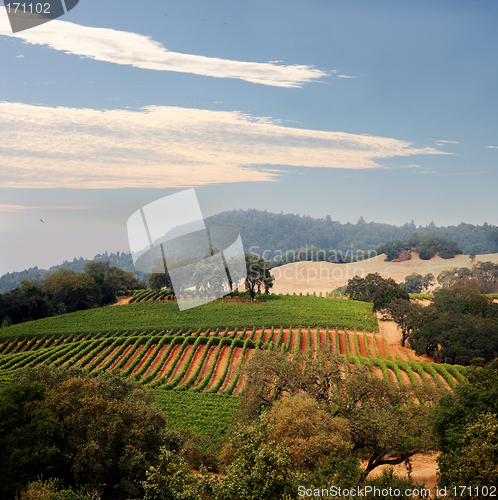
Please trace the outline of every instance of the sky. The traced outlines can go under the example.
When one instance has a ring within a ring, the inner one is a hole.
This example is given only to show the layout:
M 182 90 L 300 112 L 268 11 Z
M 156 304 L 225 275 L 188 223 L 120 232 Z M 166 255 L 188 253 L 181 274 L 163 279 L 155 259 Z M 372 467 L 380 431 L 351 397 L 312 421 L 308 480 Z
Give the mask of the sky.
M 137 209 L 163 197 L 194 186 L 204 217 L 226 210 L 255 208 L 355 223 L 359 219 L 401 225 L 414 219 L 415 225 L 441 225 L 497 223 L 498 151 L 498 2 L 492 0 L 287 0 L 257 1 L 185 0 L 133 2 L 128 0 L 83 0 L 59 19 L 13 34 L 4 6 L 0 9 L 0 275 L 34 266 L 45 268 L 81 256 L 89 259 L 98 253 L 129 250 L 126 222 Z

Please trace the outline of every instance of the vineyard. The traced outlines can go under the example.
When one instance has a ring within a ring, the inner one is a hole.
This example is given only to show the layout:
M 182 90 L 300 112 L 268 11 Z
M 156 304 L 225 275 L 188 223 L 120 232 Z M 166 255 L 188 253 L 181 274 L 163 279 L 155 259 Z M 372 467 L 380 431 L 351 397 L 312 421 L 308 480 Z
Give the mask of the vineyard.
M 244 382 L 241 371 L 256 349 L 277 347 L 293 356 L 308 349 L 315 356 L 326 350 L 331 350 L 344 358 L 346 365 L 367 365 L 373 375 L 384 378 L 401 386 L 409 384 L 418 385 L 428 381 L 436 385 L 451 388 L 464 379 L 465 369 L 459 366 L 430 363 L 411 359 L 393 358 L 383 337 L 377 332 L 325 327 L 261 327 L 202 329 L 183 329 L 153 333 L 130 331 L 94 334 L 54 335 L 47 338 L 29 338 L 5 341 L 0 346 L 0 379 L 9 378 L 14 370 L 43 363 L 67 367 L 77 367 L 96 375 L 112 370 L 133 378 L 146 386 L 168 390 L 215 393 L 237 396 L 243 388 Z
M 218 300 L 181 312 L 175 301 L 152 300 L 120 306 L 91 309 L 14 325 L 5 330 L 10 338 L 16 337 L 24 339 L 28 336 L 39 338 L 46 336 L 60 335 L 91 334 L 99 332 L 113 332 L 117 334 L 123 331 L 150 332 L 176 331 L 182 329 L 191 329 L 241 328 L 257 325 L 275 326 L 286 325 L 321 325 L 325 327 L 352 328 L 372 331 L 378 329 L 377 319 L 372 311 L 372 304 L 367 303 L 319 297 L 307 297 L 268 295 L 265 299 L 253 303 L 232 299 Z
M 173 301 L 156 301 L 84 311 L 12 326 L 0 336 L 0 383 L 9 380 L 17 369 L 45 364 L 62 367 L 77 367 L 95 376 L 110 371 L 119 373 L 155 390 L 157 399 L 172 427 L 184 426 L 214 438 L 228 427 L 231 414 L 238 404 L 238 397 L 245 383 L 242 370 L 257 349 L 278 348 L 292 357 L 307 350 L 315 357 L 329 350 L 343 358 L 346 374 L 354 372 L 355 367 L 367 366 L 372 376 L 383 378 L 396 386 L 418 386 L 429 384 L 437 388 L 452 389 L 465 378 L 465 367 L 420 361 L 409 349 L 400 356 L 400 351 L 387 344 L 383 335 L 379 333 L 377 319 L 372 312 L 372 305 L 348 300 L 328 300 L 318 297 L 297 297 L 277 296 L 271 301 L 256 303 L 217 301 L 180 313 Z

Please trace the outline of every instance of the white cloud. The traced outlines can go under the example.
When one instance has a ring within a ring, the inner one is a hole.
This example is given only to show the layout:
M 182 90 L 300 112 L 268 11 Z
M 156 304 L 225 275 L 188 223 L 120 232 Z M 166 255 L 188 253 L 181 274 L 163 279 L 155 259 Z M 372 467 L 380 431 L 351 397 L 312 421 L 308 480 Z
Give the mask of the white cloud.
M 181 72 L 220 78 L 232 78 L 244 80 L 254 83 L 284 87 L 300 87 L 305 83 L 318 81 L 330 74 L 308 65 L 281 65 L 274 62 L 262 63 L 237 61 L 173 52 L 169 51 L 159 43 L 144 35 L 104 28 L 94 28 L 63 21 L 55 20 L 18 33 L 12 33 L 6 12 L 0 8 L 0 35 L 18 38 L 29 44 L 46 45 L 53 49 L 98 60 L 152 70 Z
M 437 140 L 435 141 L 437 145 L 450 144 L 459 144 L 459 142 L 457 141 L 441 140 Z
M 486 146 L 487 148 L 494 149 L 498 149 L 498 146 Z
M 431 148 L 417 149 L 409 143 L 390 138 L 287 127 L 268 117 L 259 118 L 238 112 L 223 112 L 188 108 L 151 106 L 139 111 L 131 111 L 126 109 L 104 110 L 41 107 L 19 103 L 0 103 L 0 129 L 4 131 L 0 148 L 0 187 L 59 187 L 92 188 L 151 187 L 161 188 L 190 186 L 227 182 L 269 181 L 277 179 L 281 171 L 274 168 L 285 166 L 320 168 L 362 169 L 383 168 L 376 160 L 425 154 L 449 154 Z
M 19 55 L 17 56 L 15 57 L 17 58 L 24 58 L 24 55 Z

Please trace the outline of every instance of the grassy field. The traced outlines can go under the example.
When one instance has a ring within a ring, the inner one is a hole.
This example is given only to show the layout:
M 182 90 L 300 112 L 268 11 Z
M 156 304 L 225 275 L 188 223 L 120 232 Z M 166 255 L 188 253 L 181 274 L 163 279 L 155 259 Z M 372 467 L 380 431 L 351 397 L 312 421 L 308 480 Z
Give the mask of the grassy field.
M 94 309 L 58 316 L 11 326 L 0 333 L 0 337 L 21 338 L 28 336 L 42 337 L 46 336 L 88 333 L 129 331 L 146 332 L 198 328 L 237 328 L 256 325 L 275 326 L 315 325 L 343 328 L 354 328 L 371 331 L 378 331 L 377 319 L 372 312 L 372 304 L 345 300 L 314 297 L 282 296 L 275 296 L 274 300 L 251 303 L 222 300 L 214 301 L 199 307 L 180 312 L 176 302 L 149 302 Z

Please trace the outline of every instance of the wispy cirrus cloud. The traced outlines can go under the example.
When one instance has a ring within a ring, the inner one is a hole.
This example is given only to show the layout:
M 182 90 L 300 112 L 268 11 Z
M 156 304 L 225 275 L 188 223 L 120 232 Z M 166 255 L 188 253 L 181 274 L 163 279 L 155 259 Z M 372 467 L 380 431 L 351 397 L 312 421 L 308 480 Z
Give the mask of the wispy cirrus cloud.
M 170 71 L 222 78 L 233 78 L 259 84 L 283 87 L 300 87 L 309 82 L 315 82 L 331 74 L 308 65 L 283 65 L 280 61 L 263 63 L 238 61 L 168 51 L 164 46 L 148 37 L 140 34 L 105 28 L 88 27 L 64 21 L 55 20 L 25 31 L 12 33 L 6 12 L 0 8 L 0 34 L 20 39 L 29 44 L 45 45 L 53 49 L 72 54 L 112 63 L 133 66 L 138 68 L 161 71 Z
M 431 154 L 450 154 L 431 148 L 418 149 L 406 142 L 390 138 L 287 127 L 269 117 L 256 117 L 238 112 L 225 112 L 176 107 L 152 106 L 136 111 L 126 109 L 108 110 L 80 109 L 61 107 L 57 108 L 0 102 L 0 129 L 4 131 L 0 148 L 0 187 L 67 187 L 71 188 L 172 187 L 196 186 L 214 183 L 265 181 L 277 180 L 284 166 L 316 168 L 365 169 L 383 168 L 381 159 Z
M 85 206 L 68 205 L 70 206 L 32 206 L 18 205 L 4 204 L 0 206 L 0 212 L 15 212 L 19 211 L 35 209 L 54 210 L 65 210 L 63 211 L 72 210 L 86 210 L 89 208 Z
M 498 149 L 498 146 L 486 146 L 487 148 L 494 149 Z

